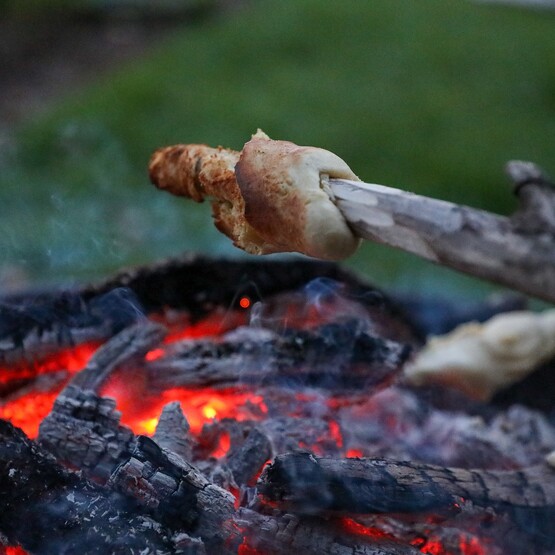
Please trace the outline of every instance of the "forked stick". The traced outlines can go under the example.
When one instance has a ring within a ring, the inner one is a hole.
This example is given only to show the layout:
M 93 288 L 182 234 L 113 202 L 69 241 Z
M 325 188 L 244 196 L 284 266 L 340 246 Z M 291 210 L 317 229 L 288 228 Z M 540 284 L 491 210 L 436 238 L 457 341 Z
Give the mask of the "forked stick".
M 393 246 L 464 273 L 495 282 L 548 301 L 555 302 L 555 188 L 537 166 L 528 162 L 512 161 L 506 168 L 519 202 L 519 208 L 512 216 L 507 217 L 381 185 L 360 182 L 341 158 L 328 151 L 311 147 L 301 147 L 285 141 L 273 141 L 259 131 L 244 147 L 241 153 L 221 148 L 215 149 L 202 145 L 179 145 L 158 150 L 153 155 L 149 168 L 152 182 L 160 188 L 199 201 L 211 197 L 216 226 L 233 239 L 235 245 L 255 254 L 278 252 L 298 252 L 324 259 L 342 259 L 354 253 L 360 238 Z

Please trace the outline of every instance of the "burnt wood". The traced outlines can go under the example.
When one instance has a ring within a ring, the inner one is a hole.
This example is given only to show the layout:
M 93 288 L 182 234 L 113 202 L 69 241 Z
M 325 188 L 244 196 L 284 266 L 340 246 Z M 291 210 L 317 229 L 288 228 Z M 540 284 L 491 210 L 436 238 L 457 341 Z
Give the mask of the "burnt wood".
M 168 308 L 180 310 L 193 323 L 220 309 L 226 310 L 241 310 L 239 303 L 242 296 L 250 297 L 251 305 L 260 300 L 267 301 L 277 294 L 301 289 L 315 279 L 329 279 L 345 285 L 345 293 L 366 309 L 375 326 L 390 339 L 414 342 L 419 339 L 418 333 L 407 321 L 402 308 L 382 292 L 334 264 L 297 259 L 290 261 L 261 261 L 214 259 L 192 254 L 155 264 L 129 269 L 101 282 L 66 290 L 31 291 L 0 297 L 0 364 L 13 364 L 31 359 L 40 360 L 64 347 L 70 347 L 88 341 L 104 341 L 149 314 L 162 313 Z
M 20 294 L 0 299 L 0 364 L 13 364 L 21 360 L 40 359 L 66 347 L 70 347 L 88 341 L 103 341 L 144 317 L 144 312 L 135 294 L 128 288 L 118 287 L 87 300 L 77 291 L 54 290 L 35 293 Z
M 210 482 L 198 469 L 174 453 L 161 448 L 150 437 L 138 436 L 136 448 L 128 460 L 123 463 L 115 470 L 108 483 L 109 487 L 136 501 L 140 506 L 152 511 L 157 520 L 177 532 L 184 532 L 201 538 L 210 553 L 218 552 L 222 554 L 235 553 L 242 539 L 232 521 L 235 512 L 234 505 L 235 498 L 227 491 Z
M 231 447 L 226 456 L 226 464 L 231 471 L 235 482 L 237 486 L 250 485 L 252 481 L 255 481 L 265 462 L 271 458 L 272 454 L 272 446 L 270 440 L 260 427 L 254 426 L 248 433 L 243 442 L 239 445 L 232 443 Z
M 153 438 L 160 447 L 171 450 L 178 455 L 187 461 L 192 460 L 195 441 L 190 432 L 190 426 L 181 408 L 181 404 L 177 401 L 166 404 L 161 413 Z
M 270 555 L 289 555 L 293 553 L 301 553 L 309 555 L 335 554 L 350 555 L 416 555 L 422 552 L 412 546 L 398 542 L 393 539 L 382 538 L 376 539 L 353 536 L 341 529 L 336 523 L 315 519 L 301 519 L 297 516 L 292 514 L 274 515 L 262 515 L 248 509 L 240 509 L 237 519 L 237 523 L 245 532 L 248 545 L 262 553 Z
M 403 316 L 397 306 L 384 294 L 372 286 L 362 281 L 336 264 L 299 259 L 274 261 L 259 260 L 215 259 L 195 254 L 187 255 L 147 266 L 132 268 L 102 282 L 84 287 L 78 291 L 86 302 L 119 287 L 129 288 L 148 312 L 160 310 L 164 306 L 186 310 L 195 319 L 201 318 L 218 307 L 239 308 L 239 297 L 246 295 L 254 302 L 276 294 L 297 289 L 318 278 L 326 278 L 346 284 L 354 295 L 359 296 L 363 304 L 383 310 L 385 316 Z
M 0 420 L 0 497 L 3 501 L 0 513 L 0 531 L 13 544 L 18 544 L 34 555 L 90 555 L 141 553 L 156 553 L 160 555 L 171 555 L 175 552 L 171 534 L 145 511 L 139 511 L 118 493 L 106 491 L 63 468 L 48 454 L 8 422 Z
M 515 471 L 501 471 L 454 468 L 449 468 L 406 461 L 395 461 L 383 459 L 343 459 L 319 458 L 309 453 L 298 452 L 279 455 L 263 472 L 258 483 L 259 490 L 266 498 L 290 509 L 304 513 L 320 513 L 328 511 L 346 513 L 422 512 L 452 505 L 462 498 L 481 506 L 491 506 L 501 509 L 544 509 L 551 512 L 555 506 L 555 470 L 546 464 Z
M 156 391 L 174 387 L 213 387 L 224 388 L 242 385 L 258 386 L 279 385 L 295 388 L 310 386 L 335 389 L 369 387 L 393 378 L 399 371 L 411 352 L 411 346 L 381 338 L 364 331 L 364 325 L 357 321 L 324 325 L 311 330 L 285 330 L 280 334 L 252 329 L 237 335 L 231 334 L 221 342 L 197 341 L 193 343 L 183 343 L 166 356 L 147 365 L 147 373 L 150 386 Z
M 87 365 L 80 373 L 76 374 L 58 396 L 51 412 L 42 422 L 39 429 L 39 443 L 60 461 L 85 471 L 88 476 L 103 480 L 107 479 L 116 465 L 128 456 L 135 446 L 135 438 L 133 432 L 120 424 L 120 414 L 113 399 L 101 397 L 96 390 L 102 385 L 112 372 L 123 365 L 138 361 L 155 345 L 161 340 L 165 333 L 163 327 L 151 323 L 143 322 L 125 329 L 97 350 Z

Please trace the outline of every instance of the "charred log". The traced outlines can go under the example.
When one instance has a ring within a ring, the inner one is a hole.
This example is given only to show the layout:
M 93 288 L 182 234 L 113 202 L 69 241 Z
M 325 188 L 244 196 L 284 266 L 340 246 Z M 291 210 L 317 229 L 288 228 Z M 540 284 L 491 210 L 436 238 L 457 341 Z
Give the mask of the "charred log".
M 152 511 L 158 520 L 175 531 L 184 531 L 195 536 L 199 536 L 211 551 L 217 550 L 221 553 L 234 553 L 240 540 L 232 521 L 234 513 L 234 497 L 228 492 L 212 483 L 192 465 L 170 451 L 162 450 L 153 440 L 139 435 L 137 447 L 129 459 L 118 467 L 107 485 L 133 499 L 141 506 Z
M 158 264 L 129 270 L 101 283 L 72 290 L 32 292 L 0 297 L 0 364 L 13 364 L 22 360 L 40 360 L 64 347 L 69 347 L 88 341 L 103 341 L 150 313 L 160 313 L 169 308 L 182 311 L 193 323 L 214 312 L 239 308 L 239 299 L 246 295 L 253 305 L 258 300 L 268 301 L 274 295 L 303 288 L 313 280 L 328 279 L 344 284 L 345 294 L 364 307 L 375 328 L 385 337 L 399 341 L 415 342 L 418 334 L 407 321 L 403 310 L 383 293 L 333 264 L 298 260 L 293 264 L 283 261 L 264 261 L 250 262 L 227 260 L 213 260 L 198 256 L 187 256 Z
M 272 454 L 272 447 L 268 437 L 259 427 L 253 427 L 249 432 L 244 441 L 241 445 L 232 444 L 230 451 L 226 454 L 226 463 L 233 475 L 235 482 L 238 486 L 246 485 L 250 485 L 252 481 L 256 479 L 265 462 L 269 460 Z
M 0 421 L 0 498 L 2 502 L 0 513 L 0 533 L 4 534 L 12 544 L 19 544 L 34 555 L 57 555 L 61 553 L 85 555 L 117 554 L 146 552 L 170 555 L 175 552 L 170 534 L 147 514 L 136 511 L 122 496 L 104 491 L 58 465 L 51 456 L 25 437 L 23 433 L 5 421 Z
M 103 480 L 107 479 L 116 465 L 129 456 L 135 445 L 135 438 L 133 432 L 120 424 L 120 414 L 117 410 L 113 399 L 100 397 L 96 391 L 116 368 L 143 357 L 147 351 L 160 341 L 164 334 L 163 328 L 153 324 L 138 324 L 123 331 L 99 349 L 84 370 L 77 374 L 59 395 L 50 414 L 42 422 L 39 431 L 39 443 L 59 460 L 71 466 L 86 471 L 88 475 Z
M 97 341 L 104 340 L 144 317 L 144 312 L 134 293 L 129 288 L 115 288 L 86 301 L 78 292 L 66 291 L 53 291 L 34 294 L 20 295 L 0 300 L 0 364 L 11 364 L 21 359 L 40 359 L 64 347 L 69 347 L 88 341 Z
M 380 538 L 371 538 L 363 539 L 359 537 L 355 537 L 341 530 L 336 524 L 316 519 L 301 519 L 297 516 L 290 514 L 276 516 L 270 515 L 262 515 L 247 509 L 241 509 L 237 521 L 238 525 L 244 530 L 247 542 L 249 546 L 263 553 L 270 555 L 288 555 L 295 552 L 311 555 L 319 555 L 324 553 L 348 555 L 416 555 L 421 552 L 409 545 L 404 545 L 392 539 Z
M 156 443 L 161 447 L 172 451 L 187 461 L 192 461 L 194 440 L 190 433 L 190 426 L 182 410 L 179 402 L 171 402 L 164 407 L 160 416 L 153 438 Z
M 266 498 L 299 512 L 312 514 L 329 511 L 343 513 L 423 512 L 451 505 L 463 498 L 481 506 L 492 506 L 498 509 L 523 509 L 552 511 L 555 506 L 555 471 L 547 465 L 540 465 L 517 471 L 491 471 L 448 468 L 405 461 L 393 461 L 382 459 L 337 459 L 317 458 L 311 454 L 298 452 L 279 455 L 264 471 L 258 483 L 260 491 Z
M 150 386 L 156 390 L 162 390 L 173 387 L 216 387 L 284 385 L 294 388 L 308 386 L 331 388 L 354 388 L 363 386 L 370 387 L 393 377 L 398 372 L 410 353 L 410 347 L 362 331 L 358 321 L 329 324 L 311 330 L 287 330 L 279 335 L 255 329 L 229 334 L 228 339 L 216 344 L 202 341 L 183 345 L 175 352 L 150 364 L 147 369 Z

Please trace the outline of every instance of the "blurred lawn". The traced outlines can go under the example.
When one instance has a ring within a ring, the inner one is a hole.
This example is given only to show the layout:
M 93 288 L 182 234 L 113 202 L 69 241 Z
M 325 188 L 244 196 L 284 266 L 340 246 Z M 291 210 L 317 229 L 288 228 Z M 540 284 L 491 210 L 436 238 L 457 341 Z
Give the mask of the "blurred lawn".
M 213 254 L 239 254 L 210 226 L 209 207 L 193 205 L 158 192 L 147 183 L 146 168 L 150 153 L 157 147 L 178 142 L 200 142 L 239 148 L 259 126 L 272 137 L 328 148 L 344 158 L 362 179 L 505 213 L 514 207 L 501 167 L 510 158 L 532 159 L 555 173 L 555 16 L 548 13 L 480 5 L 463 0 L 377 0 L 371 1 L 265 0 L 225 18 L 177 31 L 147 59 L 106 77 L 84 92 L 64 99 L 49 114 L 17 131 L 16 147 L 0 150 L 0 266 L 28 274 L 34 282 L 88 280 L 128 264 L 143 263 L 190 249 Z M 402 289 L 467 291 L 476 284 L 407 255 L 367 244 L 349 263 L 373 281 Z

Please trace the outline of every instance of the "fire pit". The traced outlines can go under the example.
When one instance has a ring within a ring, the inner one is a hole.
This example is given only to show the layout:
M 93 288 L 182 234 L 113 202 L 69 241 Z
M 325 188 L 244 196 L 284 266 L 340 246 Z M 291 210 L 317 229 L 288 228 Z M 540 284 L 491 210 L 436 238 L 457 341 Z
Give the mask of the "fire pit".
M 188 257 L 123 273 L 103 283 L 71 291 L 35 292 L 2 299 L 0 306 L 0 436 L 0 552 L 14 554 L 105 553 L 200 554 L 204 553 L 277 554 L 293 553 L 493 555 L 507 553 L 555 553 L 555 537 L 551 525 L 555 503 L 554 472 L 543 458 L 555 448 L 555 427 L 546 414 L 521 404 L 533 401 L 538 388 L 520 389 L 519 405 L 512 389 L 488 403 L 478 403 L 445 388 L 415 388 L 404 382 L 401 369 L 429 330 L 421 325 L 421 310 L 395 301 L 333 264 L 301 261 L 244 262 Z M 445 327 L 474 316 L 443 308 Z M 511 303 L 482 311 L 481 316 L 512 307 Z

